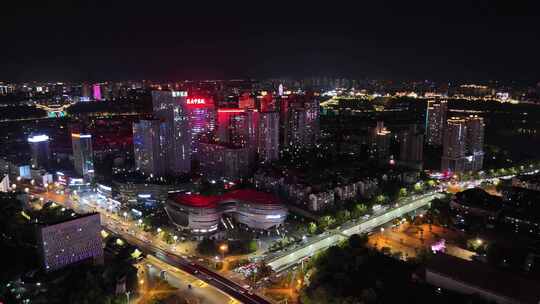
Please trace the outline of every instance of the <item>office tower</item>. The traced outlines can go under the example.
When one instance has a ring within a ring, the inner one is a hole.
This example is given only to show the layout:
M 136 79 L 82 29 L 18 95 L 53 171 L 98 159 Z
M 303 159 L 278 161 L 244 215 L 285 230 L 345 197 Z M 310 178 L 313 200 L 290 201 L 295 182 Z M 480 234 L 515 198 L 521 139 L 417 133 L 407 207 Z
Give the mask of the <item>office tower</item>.
M 68 265 L 91 259 L 96 263 L 103 263 L 103 250 L 101 236 L 101 226 L 99 213 L 90 213 L 59 222 L 41 224 L 38 228 L 38 245 L 42 256 L 43 266 L 47 272 L 56 270 L 64 267 Z
M 51 156 L 50 152 L 49 141 L 49 136 L 41 134 L 39 135 L 32 135 L 28 138 L 28 142 L 30 146 L 31 152 L 31 164 L 33 168 L 47 168 L 49 165 Z
M 378 121 L 376 127 L 370 129 L 370 154 L 377 159 L 382 162 L 387 162 L 390 158 L 390 149 L 391 133 L 384 125 L 383 121 Z
M 186 107 L 187 92 L 183 91 L 152 91 L 152 99 L 154 116 L 162 121 L 160 136 L 161 138 L 160 142 L 164 150 L 162 152 L 164 157 L 167 174 L 176 175 L 187 173 L 191 171 L 191 160 L 192 150 L 191 145 L 192 137 L 189 122 L 189 114 Z
M 444 171 L 448 170 L 453 172 L 474 171 L 481 170 L 483 163 L 483 154 L 484 127 L 483 118 L 476 116 L 462 118 L 454 117 L 448 119 L 443 141 L 443 153 L 441 163 L 441 169 Z
M 437 101 L 431 100 L 427 102 L 426 123 L 427 140 L 427 144 L 434 146 L 440 146 L 442 143 L 442 137 L 444 133 L 445 126 L 447 119 L 447 101 L 443 100 Z
M 101 88 L 100 84 L 94 84 L 92 88 L 93 98 L 93 99 L 97 101 L 101 101 L 102 99 Z
M 257 151 L 260 163 L 268 163 L 278 159 L 279 157 L 279 112 L 264 112 L 259 114 L 259 125 L 257 147 Z
M 417 169 L 422 169 L 423 151 L 424 137 L 422 133 L 418 129 L 417 125 L 411 125 L 408 129 L 400 133 L 400 154 L 399 158 L 401 165 Z
M 73 153 L 75 171 L 87 181 L 93 180 L 94 174 L 93 150 L 92 145 L 92 138 L 91 134 L 77 133 L 71 133 Z
M 203 137 L 211 137 L 211 133 L 216 129 L 216 109 L 213 98 L 209 97 L 188 97 L 186 100 L 186 107 L 192 138 L 192 148 L 193 156 L 197 158 L 198 145 Z
M 165 160 L 162 150 L 166 151 L 166 147 L 162 147 L 160 142 L 161 122 L 156 119 L 151 119 L 147 120 L 141 120 L 137 123 L 133 123 L 133 140 L 134 154 L 136 169 L 146 175 L 161 176 L 165 174 Z

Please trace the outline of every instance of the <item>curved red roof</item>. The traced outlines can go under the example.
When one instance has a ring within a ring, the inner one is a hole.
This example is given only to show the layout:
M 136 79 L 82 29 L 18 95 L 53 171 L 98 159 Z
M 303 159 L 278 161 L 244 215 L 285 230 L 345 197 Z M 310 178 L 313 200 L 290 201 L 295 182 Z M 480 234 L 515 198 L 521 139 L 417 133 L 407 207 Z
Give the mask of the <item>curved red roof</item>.
M 215 208 L 222 202 L 228 200 L 235 200 L 258 204 L 280 204 L 281 202 L 277 197 L 271 194 L 250 189 L 240 189 L 238 190 L 234 190 L 222 195 L 216 195 L 208 196 L 197 194 L 179 194 L 174 197 L 174 201 L 179 204 L 201 208 Z
M 211 196 L 184 194 L 179 194 L 175 196 L 174 201 L 177 203 L 189 206 L 203 208 L 213 208 L 217 206 L 218 199 L 217 201 L 218 196 Z

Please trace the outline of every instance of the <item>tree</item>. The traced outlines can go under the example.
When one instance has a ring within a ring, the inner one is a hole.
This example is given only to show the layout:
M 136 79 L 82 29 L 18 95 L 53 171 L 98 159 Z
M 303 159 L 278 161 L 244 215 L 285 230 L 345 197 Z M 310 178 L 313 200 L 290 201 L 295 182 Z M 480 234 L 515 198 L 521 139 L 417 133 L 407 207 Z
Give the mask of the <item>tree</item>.
M 381 204 L 387 201 L 388 198 L 384 195 L 382 194 L 375 196 L 375 202 L 379 204 Z
M 173 244 L 174 242 L 174 240 L 172 234 L 167 231 L 162 231 L 162 240 L 168 244 Z
M 350 212 L 347 210 L 339 210 L 336 215 L 336 219 L 338 223 L 343 223 L 350 219 Z
M 315 234 L 317 230 L 317 228 L 318 228 L 316 223 L 312 222 L 311 221 L 308 225 L 308 226 L 307 230 L 309 234 Z
M 361 204 L 356 204 L 353 209 L 353 217 L 358 218 L 366 214 L 368 210 L 367 206 L 364 204 L 363 204 L 359 203 Z
M 403 197 L 407 196 L 407 189 L 405 188 L 400 188 L 398 194 L 398 198 L 403 198 Z
M 334 224 L 335 220 L 332 216 L 328 215 L 324 216 L 319 219 L 319 227 L 324 230 L 328 229 L 330 226 Z
M 257 242 L 254 240 L 249 240 L 246 247 L 248 253 L 252 253 L 256 251 L 257 251 L 258 247 Z

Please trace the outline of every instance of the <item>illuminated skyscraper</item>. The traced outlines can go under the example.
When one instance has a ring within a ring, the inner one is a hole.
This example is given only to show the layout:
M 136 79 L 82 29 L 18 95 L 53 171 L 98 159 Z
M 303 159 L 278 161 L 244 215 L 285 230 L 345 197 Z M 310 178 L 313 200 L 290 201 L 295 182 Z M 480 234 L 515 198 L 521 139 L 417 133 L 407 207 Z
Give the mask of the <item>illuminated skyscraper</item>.
M 219 142 L 231 145 L 235 147 L 248 148 L 254 156 L 255 150 L 256 152 L 258 129 L 259 113 L 257 110 L 233 109 L 218 109 L 218 128 L 217 137 Z
M 477 115 L 471 115 L 466 119 L 467 127 L 467 151 L 469 159 L 472 155 L 472 162 L 467 170 L 477 171 L 482 169 L 483 167 L 484 149 L 483 151 L 484 139 L 484 131 L 485 125 L 482 117 L 478 117 Z
M 197 157 L 198 145 L 202 137 L 206 136 L 211 137 L 210 134 L 216 129 L 216 110 L 213 99 L 209 97 L 188 97 L 186 100 L 186 107 L 188 115 L 192 138 L 192 150 L 194 157 Z
M 71 133 L 72 141 L 73 155 L 74 161 L 74 165 L 76 172 L 86 180 L 89 181 L 93 180 L 94 174 L 93 152 L 92 143 L 92 138 L 91 134 L 75 133 Z
M 46 168 L 49 166 L 51 157 L 49 143 L 49 136 L 41 134 L 39 135 L 32 135 L 28 138 L 28 142 L 30 146 L 31 152 L 31 163 L 33 168 Z
M 434 146 L 439 146 L 442 144 L 442 140 L 447 119 L 447 100 L 442 100 L 438 101 L 430 100 L 427 104 L 426 121 L 427 143 Z
M 455 172 L 472 171 L 477 171 L 482 169 L 483 163 L 483 155 L 484 127 L 483 118 L 476 116 L 472 116 L 464 118 L 453 117 L 447 120 L 447 127 L 444 135 L 443 146 L 443 154 L 441 162 L 441 168 L 443 171 L 447 170 Z
M 161 145 L 165 148 L 163 152 L 167 173 L 172 175 L 176 175 L 191 172 L 191 161 L 192 149 L 191 147 L 192 137 L 189 120 L 189 113 L 186 106 L 187 91 L 152 91 L 152 97 L 154 116 L 162 121 L 160 136 Z
M 264 163 L 268 163 L 278 159 L 279 157 L 279 112 L 264 112 L 260 114 L 259 121 L 257 149 L 258 154 L 259 158 L 259 162 Z
M 94 84 L 92 88 L 93 95 L 93 99 L 97 101 L 101 101 L 102 99 L 101 88 L 100 84 Z
M 150 120 L 141 120 L 137 123 L 133 123 L 133 136 L 134 156 L 137 170 L 147 175 L 162 176 L 165 172 L 165 158 L 162 151 L 166 151 L 166 147 L 162 147 L 160 142 L 161 122 L 155 118 Z

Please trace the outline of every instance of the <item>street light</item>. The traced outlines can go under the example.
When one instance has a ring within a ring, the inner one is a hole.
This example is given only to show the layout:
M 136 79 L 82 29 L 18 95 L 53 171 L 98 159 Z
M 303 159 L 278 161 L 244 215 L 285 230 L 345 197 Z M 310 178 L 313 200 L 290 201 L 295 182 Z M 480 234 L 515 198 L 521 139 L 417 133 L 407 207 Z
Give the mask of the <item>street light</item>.
M 228 250 L 228 245 L 225 243 L 224 243 L 220 245 L 219 248 L 219 249 L 222 254 L 222 257 L 223 259 L 225 254 Z

